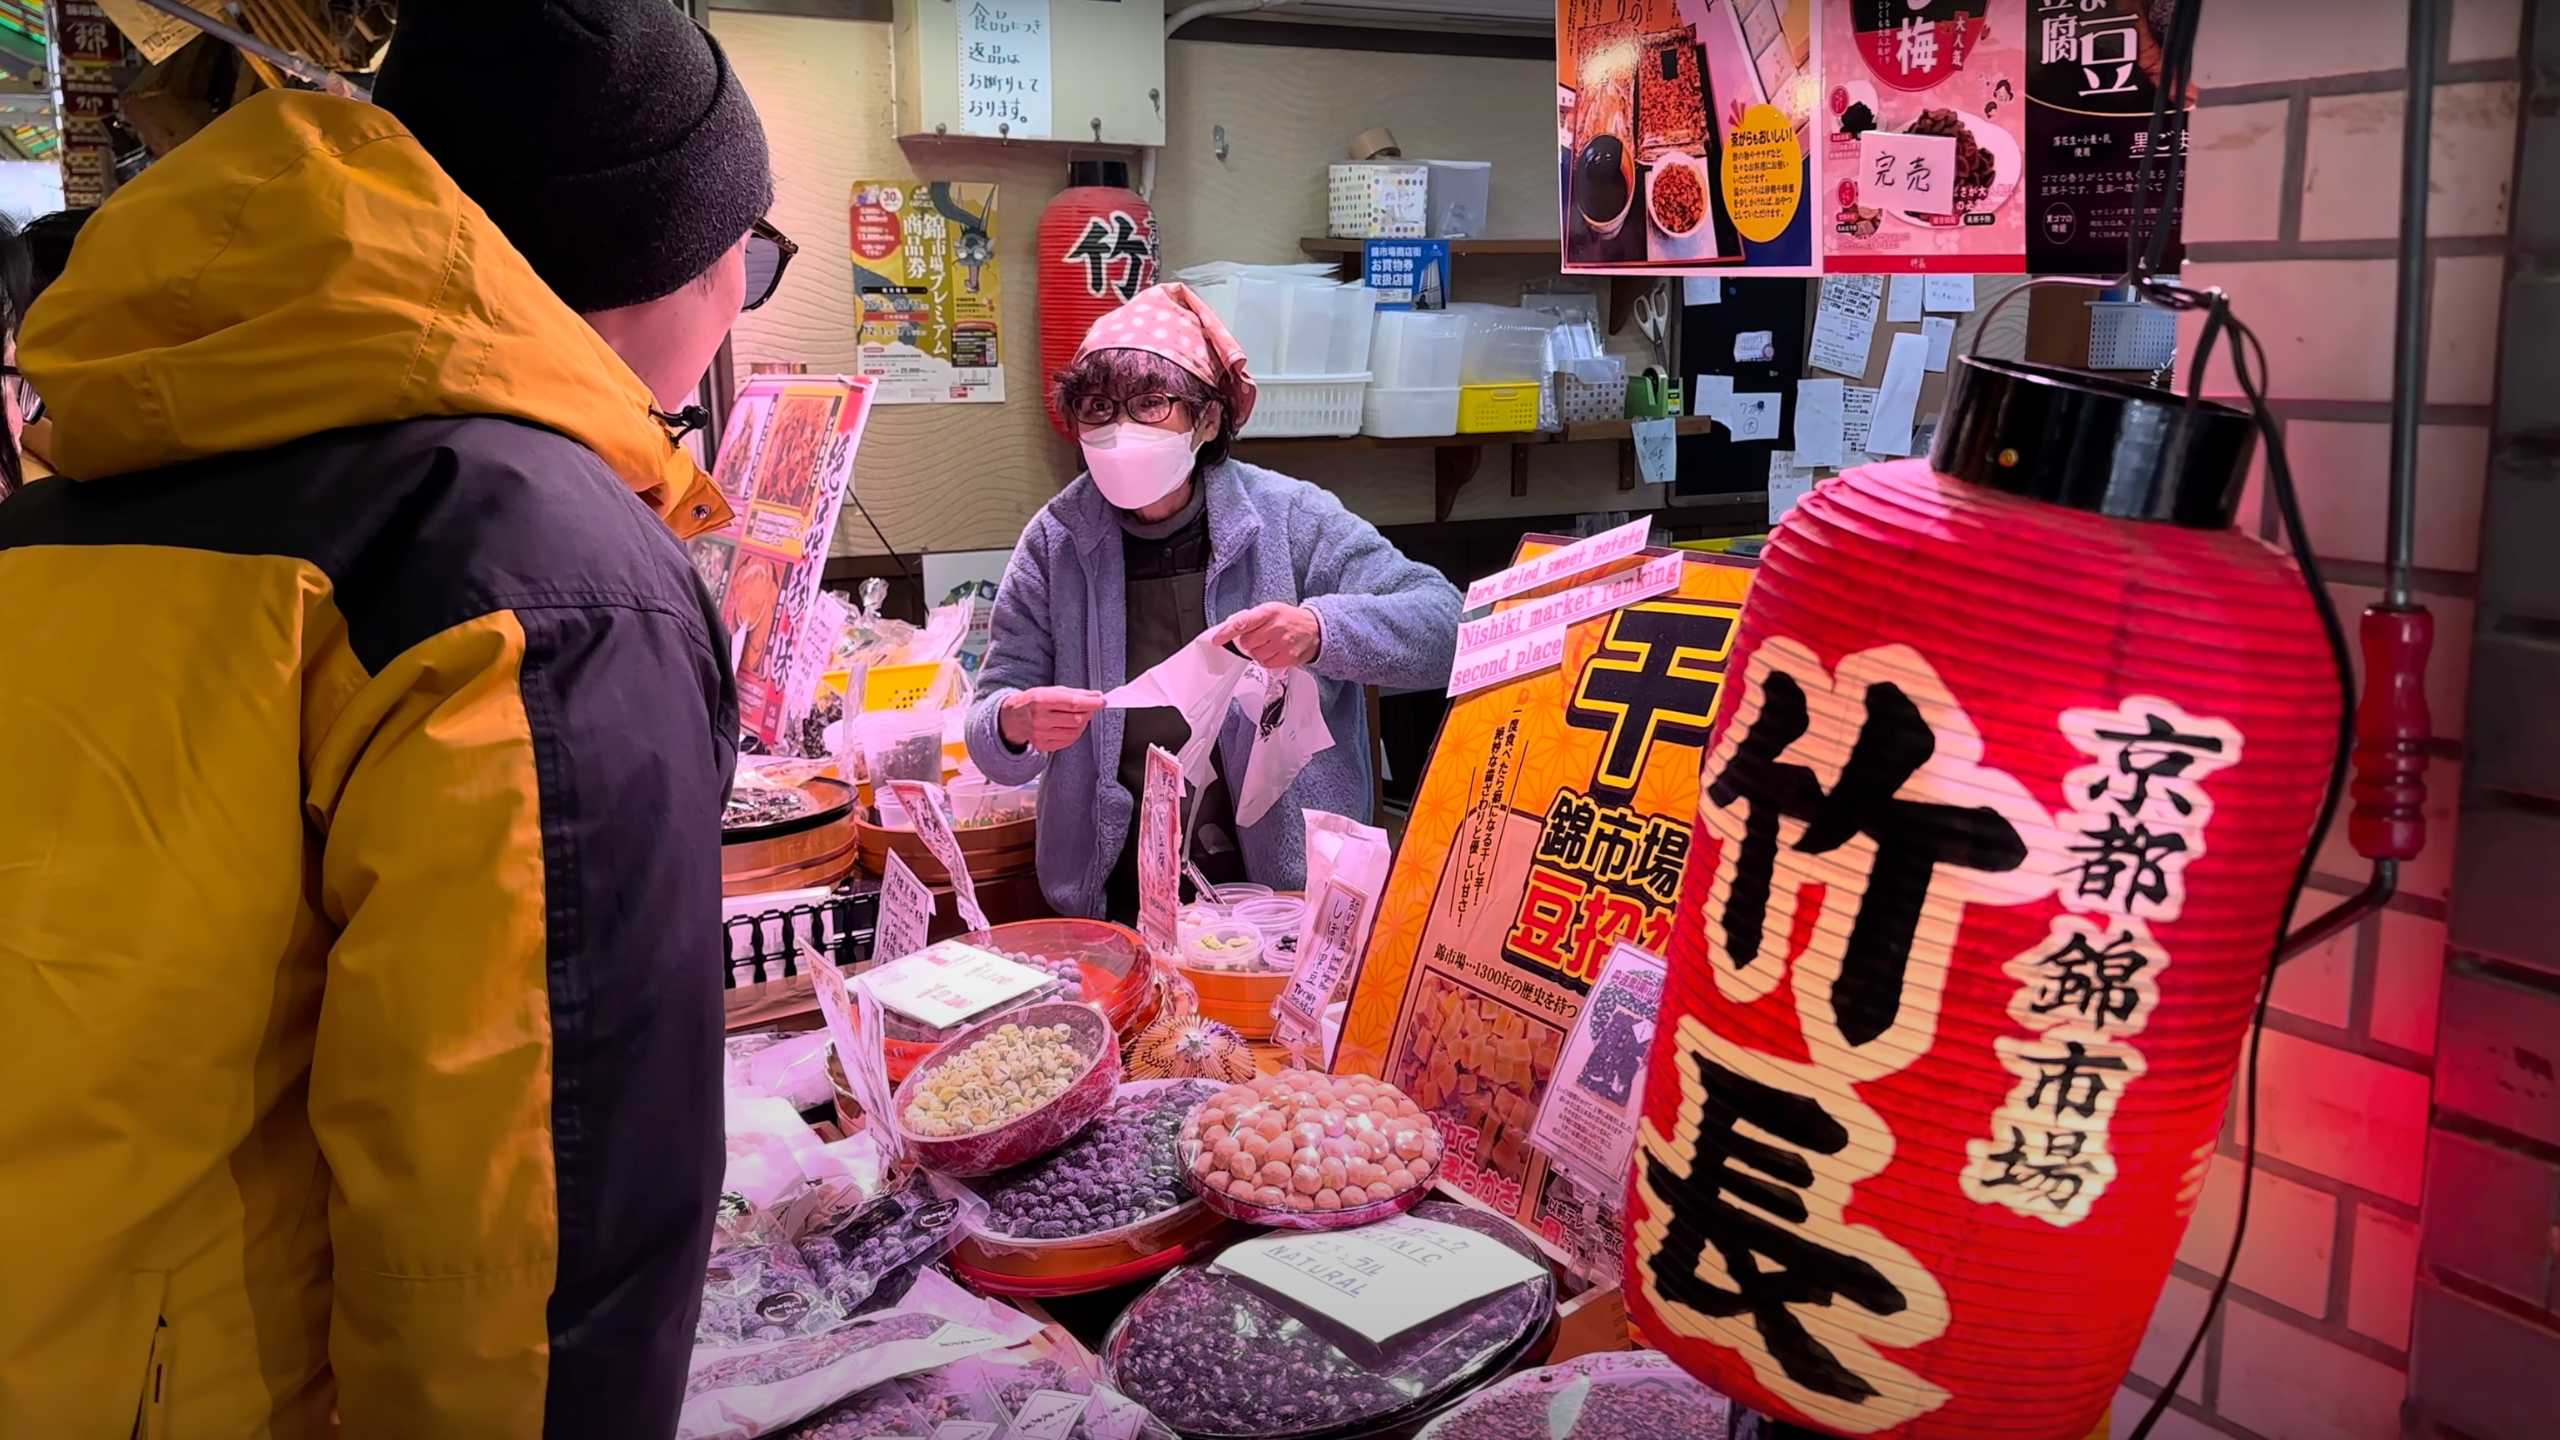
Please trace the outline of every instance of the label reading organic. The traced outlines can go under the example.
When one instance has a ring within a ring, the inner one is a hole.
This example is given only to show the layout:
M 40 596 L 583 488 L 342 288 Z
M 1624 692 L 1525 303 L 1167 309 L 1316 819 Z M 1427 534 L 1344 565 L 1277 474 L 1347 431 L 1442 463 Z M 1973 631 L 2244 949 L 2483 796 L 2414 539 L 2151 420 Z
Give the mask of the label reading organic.
M 1343 1325 L 1379 1344 L 1468 1303 L 1539 1278 L 1543 1267 L 1501 1241 L 1468 1228 L 1405 1216 L 1346 1231 L 1294 1234 L 1240 1242 L 1226 1250 L 1214 1264 Z
M 937 1029 L 946 1029 L 1052 983 L 1052 977 L 994 953 L 950 940 L 917 954 L 887 963 L 863 977 L 861 982 L 882 1006 Z

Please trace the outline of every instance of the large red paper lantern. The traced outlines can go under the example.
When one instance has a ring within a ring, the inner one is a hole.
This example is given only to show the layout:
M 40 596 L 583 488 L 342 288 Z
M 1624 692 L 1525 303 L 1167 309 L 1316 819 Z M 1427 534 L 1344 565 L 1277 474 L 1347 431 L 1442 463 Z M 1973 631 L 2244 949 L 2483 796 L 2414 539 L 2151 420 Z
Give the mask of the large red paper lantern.
M 1070 187 L 1060 192 L 1045 210 L 1038 227 L 1036 281 L 1043 401 L 1054 429 L 1069 434 L 1046 382 L 1069 364 L 1093 323 L 1156 282 L 1159 238 L 1148 202 L 1127 186 L 1127 166 L 1121 161 L 1078 161 L 1071 168 Z
M 1934 459 L 1867 465 L 1823 484 L 1773 537 L 1746 609 L 1704 766 L 1700 812 L 1628 1194 L 1627 1296 L 1637 1326 L 1690 1370 L 1769 1415 L 1828 1433 L 1930 1440 L 2080 1440 L 2098 1423 L 2141 1341 L 2218 1136 L 2253 1005 L 2330 772 L 2342 700 L 2317 610 L 2293 564 L 2229 526 L 2254 439 L 2243 413 L 2041 366 L 1967 358 Z

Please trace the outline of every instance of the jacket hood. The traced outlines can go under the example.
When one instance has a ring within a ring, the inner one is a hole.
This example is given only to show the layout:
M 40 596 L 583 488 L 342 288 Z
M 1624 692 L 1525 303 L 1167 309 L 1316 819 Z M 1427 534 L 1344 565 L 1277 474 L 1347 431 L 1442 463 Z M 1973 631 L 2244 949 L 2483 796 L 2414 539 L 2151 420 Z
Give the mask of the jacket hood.
M 496 415 L 537 423 L 585 444 L 682 536 L 717 527 L 730 517 L 717 489 L 655 416 L 648 388 L 585 321 L 560 301 L 487 217 L 386 111 L 319 94 L 269 92 L 237 107 L 118 193 L 86 227 L 67 269 L 26 317 L 19 362 L 56 419 L 53 464 L 61 473 L 90 481 L 216 455 L 264 450 L 321 431 L 425 417 Z

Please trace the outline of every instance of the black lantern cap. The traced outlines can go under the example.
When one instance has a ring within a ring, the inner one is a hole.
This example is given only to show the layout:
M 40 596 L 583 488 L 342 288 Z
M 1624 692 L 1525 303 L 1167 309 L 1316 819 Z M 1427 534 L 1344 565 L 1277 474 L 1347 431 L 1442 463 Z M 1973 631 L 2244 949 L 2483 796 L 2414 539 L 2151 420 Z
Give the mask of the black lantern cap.
M 2013 360 L 1964 355 L 1956 360 L 1955 387 L 1934 445 L 1932 462 L 1937 471 L 2004 492 L 2122 519 L 2157 521 L 2195 528 L 2228 528 L 2233 524 L 2256 442 L 2254 422 L 2246 411 L 2077 370 Z
M 1129 171 L 1127 162 L 1117 159 L 1078 159 L 1070 162 L 1069 186 L 1074 187 L 1104 187 L 1125 189 L 1129 187 Z

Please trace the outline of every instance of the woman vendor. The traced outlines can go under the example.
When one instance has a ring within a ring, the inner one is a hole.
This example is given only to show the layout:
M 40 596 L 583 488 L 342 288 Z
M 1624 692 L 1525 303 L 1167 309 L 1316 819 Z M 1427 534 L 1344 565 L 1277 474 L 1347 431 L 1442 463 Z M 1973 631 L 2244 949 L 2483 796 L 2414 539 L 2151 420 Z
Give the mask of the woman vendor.
M 1314 755 L 1275 805 L 1251 826 L 1236 823 L 1234 796 L 1257 738 L 1248 694 L 1229 707 L 1214 750 L 1214 778 L 1194 795 L 1190 857 L 1213 883 L 1249 880 L 1285 890 L 1304 886 L 1304 810 L 1369 819 L 1374 788 L 1363 686 L 1425 688 L 1447 683 L 1461 596 L 1438 572 L 1409 560 L 1323 488 L 1229 458 L 1230 445 L 1256 401 L 1242 351 L 1212 310 L 1184 284 L 1160 284 L 1098 321 L 1055 384 L 1060 411 L 1074 423 L 1087 469 L 1026 526 L 1001 582 L 967 733 L 972 758 L 990 780 L 1017 785 L 1043 775 L 1036 867 L 1046 898 L 1061 914 L 1129 918 L 1137 907 L 1135 812 L 1150 743 L 1178 752 L 1190 730 L 1176 709 L 1105 710 L 1102 696 L 1208 633 L 1272 672 L 1303 666 L 1316 676 L 1332 747 Z

